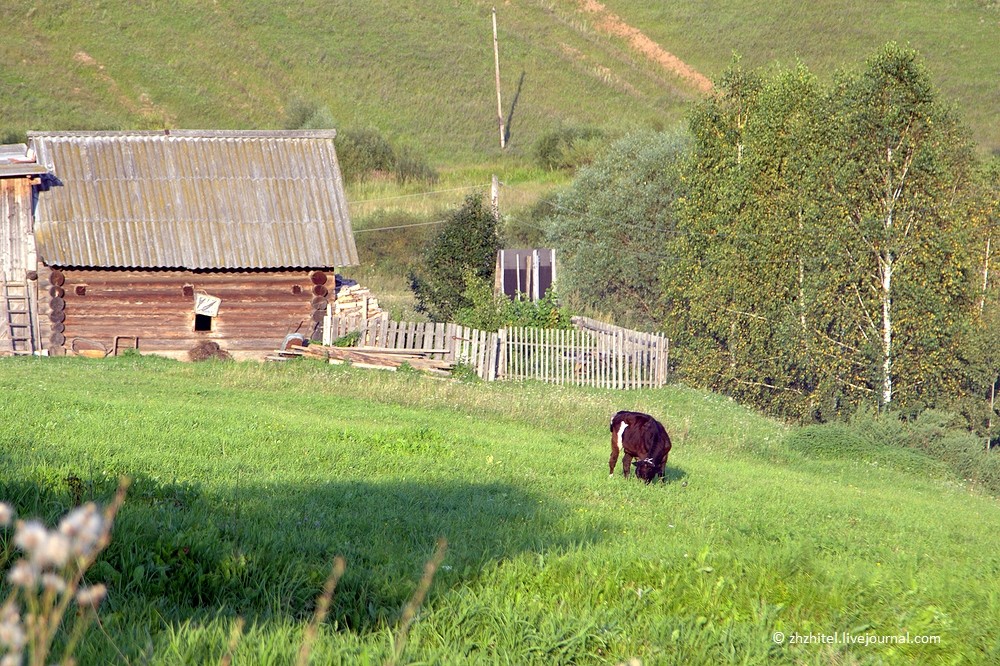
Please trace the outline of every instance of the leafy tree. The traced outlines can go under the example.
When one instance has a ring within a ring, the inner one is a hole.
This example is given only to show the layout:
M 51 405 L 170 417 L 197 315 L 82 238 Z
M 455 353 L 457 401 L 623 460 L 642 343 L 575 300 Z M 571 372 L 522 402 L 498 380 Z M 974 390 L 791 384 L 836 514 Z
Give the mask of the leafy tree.
M 974 159 L 969 143 L 953 115 L 938 102 L 928 74 L 914 51 L 889 44 L 869 60 L 861 73 L 840 76 L 825 99 L 828 115 L 823 158 L 829 165 L 820 180 L 831 194 L 831 219 L 838 225 L 839 255 L 850 269 L 850 284 L 841 283 L 859 304 L 853 311 L 856 344 L 876 353 L 877 378 L 869 378 L 883 409 L 893 404 L 899 391 L 907 403 L 957 391 L 956 343 L 960 328 L 971 313 L 974 296 L 970 247 L 971 226 L 966 203 Z
M 411 271 L 409 278 L 411 288 L 415 294 L 418 311 L 426 313 L 435 321 L 450 321 L 460 308 L 469 307 L 471 303 L 466 295 L 468 275 L 485 280 L 491 279 L 495 267 L 496 255 L 501 246 L 499 222 L 490 209 L 484 206 L 482 195 L 474 194 L 467 197 L 462 207 L 449 217 L 439 235 L 426 251 L 420 271 Z
M 717 94 L 694 111 L 690 125 L 696 143 L 686 176 L 688 189 L 676 236 L 668 246 L 675 259 L 663 267 L 663 288 L 670 311 L 664 326 L 676 340 L 683 373 L 697 383 L 726 391 L 782 415 L 821 419 L 851 411 L 863 402 L 914 408 L 936 405 L 959 395 L 966 371 L 977 293 L 973 278 L 975 225 L 970 216 L 970 176 L 975 159 L 955 118 L 936 99 L 927 74 L 914 53 L 888 44 L 858 72 L 840 74 L 832 85 L 823 87 L 802 67 L 768 77 L 733 66 L 720 81 Z
M 808 360 L 816 351 L 812 344 L 814 321 L 806 280 L 813 258 L 809 245 L 819 240 L 814 233 L 819 213 L 810 192 L 810 151 L 814 151 L 819 85 L 803 67 L 768 79 L 736 65 L 727 70 L 718 85 L 719 95 L 695 108 L 690 123 L 695 145 L 684 175 L 687 188 L 677 233 L 668 243 L 672 260 L 663 267 L 663 288 L 670 311 L 665 323 L 689 380 L 786 413 L 817 407 L 814 395 L 822 379 Z
M 656 310 L 659 298 L 656 276 L 667 257 L 664 248 L 674 229 L 677 202 L 681 191 L 680 167 L 686 158 L 689 141 L 682 132 L 636 134 L 618 141 L 597 161 L 581 170 L 569 189 L 558 196 L 553 206 L 555 214 L 546 221 L 547 240 L 558 250 L 561 287 L 567 296 L 584 308 L 608 314 L 621 323 L 647 325 L 658 321 Z

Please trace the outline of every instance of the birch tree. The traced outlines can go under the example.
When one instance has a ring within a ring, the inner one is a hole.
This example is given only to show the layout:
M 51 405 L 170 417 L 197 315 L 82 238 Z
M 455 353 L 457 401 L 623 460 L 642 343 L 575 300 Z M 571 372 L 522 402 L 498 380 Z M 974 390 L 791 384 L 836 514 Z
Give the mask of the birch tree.
M 930 78 L 914 52 L 889 44 L 856 71 L 841 74 L 823 86 L 804 67 L 769 75 L 742 71 L 737 64 L 717 83 L 715 96 L 694 109 L 690 125 L 695 144 L 686 174 L 686 196 L 661 283 L 669 313 L 663 326 L 674 339 L 683 377 L 691 382 L 719 390 L 783 416 L 825 419 L 850 413 L 866 402 L 884 409 L 950 406 L 978 382 L 968 374 L 977 338 L 975 316 L 985 264 L 969 209 L 969 174 L 976 162 L 968 141 L 953 115 L 936 100 Z
M 881 409 L 891 407 L 896 394 L 898 336 L 901 323 L 912 340 L 928 324 L 918 317 L 949 318 L 948 307 L 967 296 L 968 270 L 961 204 L 973 156 L 952 115 L 937 102 L 929 77 L 914 51 L 890 44 L 870 59 L 860 73 L 839 76 L 827 98 L 828 117 L 824 161 L 828 162 L 826 185 L 841 235 L 841 256 L 848 262 L 853 280 L 847 291 L 857 299 L 856 325 L 864 346 L 877 348 L 877 387 Z M 937 283 L 930 289 L 917 289 L 927 301 L 923 305 L 898 303 L 901 279 L 909 289 L 929 280 Z M 955 321 L 938 321 L 938 333 L 947 336 Z M 910 389 L 917 381 L 910 363 Z M 897 313 L 910 319 L 897 321 Z

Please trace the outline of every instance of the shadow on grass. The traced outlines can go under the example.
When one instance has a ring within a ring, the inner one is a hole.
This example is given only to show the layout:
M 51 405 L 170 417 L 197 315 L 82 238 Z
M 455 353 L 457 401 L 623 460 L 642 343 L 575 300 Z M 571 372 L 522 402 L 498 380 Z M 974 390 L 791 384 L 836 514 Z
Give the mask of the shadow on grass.
M 363 633 L 393 625 L 415 587 L 439 536 L 448 539 L 449 552 L 435 579 L 430 598 L 456 586 L 471 583 L 503 560 L 597 541 L 606 524 L 576 529 L 567 519 L 571 512 L 557 500 L 502 483 L 390 481 L 333 481 L 316 485 L 246 486 L 229 496 L 211 496 L 196 485 L 162 483 L 143 477 L 136 478 L 115 527 L 112 542 L 87 577 L 89 582 L 105 582 L 110 588 L 107 625 L 114 635 L 116 623 L 132 632 L 136 609 L 144 619 L 158 615 L 171 624 L 191 619 L 241 615 L 251 623 L 279 619 L 308 619 L 335 556 L 344 556 L 348 569 L 338 585 L 329 618 L 340 627 Z M 112 480 L 47 479 L 10 481 L 0 477 L 0 499 L 14 502 L 20 516 L 42 517 L 50 526 L 78 500 L 104 502 L 114 493 Z M 163 626 L 149 619 L 148 632 L 155 633 Z M 0 529 L 0 541 L 11 539 Z

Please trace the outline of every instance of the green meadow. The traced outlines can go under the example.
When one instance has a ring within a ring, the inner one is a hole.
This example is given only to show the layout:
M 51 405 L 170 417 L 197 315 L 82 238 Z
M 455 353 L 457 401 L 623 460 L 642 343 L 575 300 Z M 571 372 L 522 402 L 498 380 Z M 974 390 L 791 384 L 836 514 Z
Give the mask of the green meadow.
M 808 3 L 785 0 L 642 2 L 635 0 L 604 0 L 605 12 L 587 12 L 579 0 L 529 0 L 514 3 L 376 0 L 273 2 L 262 0 L 225 0 L 133 3 L 127 0 L 34 0 L 0 3 L 0 22 L 9 27 L 0 45 L 0 131 L 15 136 L 30 129 L 282 128 L 288 123 L 291 108 L 302 102 L 324 110 L 336 128 L 374 128 L 398 144 L 410 146 L 439 167 L 474 166 L 497 160 L 530 156 L 537 138 L 559 126 L 592 126 L 615 132 L 632 128 L 668 126 L 681 120 L 698 91 L 604 27 L 609 12 L 709 78 L 717 78 L 737 53 L 748 66 L 793 65 L 799 60 L 823 77 L 842 67 L 854 67 L 891 39 L 919 50 L 943 95 L 954 102 L 984 154 L 1000 150 L 1000 128 L 994 114 L 1000 103 L 1000 59 L 995 56 L 1000 7 L 992 0 L 818 0 Z M 495 3 L 498 11 L 502 105 L 511 140 L 502 154 L 497 129 L 491 13 Z
M 220 664 L 239 617 L 246 622 L 232 658 L 238 664 L 292 664 L 334 557 L 343 556 L 347 566 L 313 650 L 313 663 L 392 663 L 395 629 L 439 537 L 447 539 L 448 551 L 410 631 L 399 663 L 618 664 L 636 657 L 646 664 L 987 664 L 1000 662 L 1000 553 L 995 546 L 1000 509 L 996 499 L 918 451 L 873 443 L 837 447 L 836 431 L 794 427 L 768 420 L 722 397 L 681 387 L 625 392 L 530 384 L 464 382 L 319 364 L 183 363 L 154 358 L 121 357 L 102 360 L 15 358 L 0 362 L 0 499 L 14 503 L 21 517 L 41 516 L 50 524 L 78 501 L 108 501 L 121 475 L 134 479 L 108 549 L 86 577 L 111 589 L 100 618 L 78 650 L 79 663 Z M 609 416 L 624 408 L 647 411 L 663 419 L 674 441 L 664 484 L 608 477 Z M 0 531 L 0 562 L 13 556 L 10 532 Z

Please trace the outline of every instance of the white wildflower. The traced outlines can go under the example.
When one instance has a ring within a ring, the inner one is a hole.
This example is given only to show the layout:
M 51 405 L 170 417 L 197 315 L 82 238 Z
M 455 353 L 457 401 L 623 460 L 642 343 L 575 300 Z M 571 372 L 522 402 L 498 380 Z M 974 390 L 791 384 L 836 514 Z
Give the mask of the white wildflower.
M 82 607 L 90 607 L 96 609 L 104 599 L 107 593 L 107 588 L 102 584 L 95 584 L 93 586 L 79 589 L 76 595 L 77 604 Z
M 6 655 L 0 659 L 0 666 L 21 666 L 23 662 L 22 661 L 22 654 L 18 652 L 19 653 L 11 653 Z
M 37 584 L 38 574 L 34 567 L 28 561 L 20 560 L 12 566 L 8 575 L 8 579 L 13 586 L 27 589 L 32 588 Z
M 0 527 L 8 526 L 13 518 L 14 514 L 14 511 L 12 507 L 6 503 L 0 502 Z
M 70 540 L 64 535 L 55 532 L 47 534 L 47 537 L 33 553 L 33 559 L 39 567 L 43 569 L 50 568 L 61 568 L 65 566 L 70 556 Z
M 25 632 L 21 624 L 17 606 L 11 601 L 6 604 L 0 611 L 0 646 L 5 646 L 11 653 L 18 653 L 22 651 L 27 641 Z
M 64 592 L 66 588 L 66 581 L 60 576 L 53 573 L 47 573 L 42 576 L 42 584 L 45 589 L 60 593 Z
M 14 543 L 16 547 L 20 548 L 23 552 L 32 553 L 47 539 L 48 532 L 42 523 L 35 521 L 17 521 Z
M 103 533 L 104 525 L 104 520 L 96 505 L 91 502 L 72 511 L 60 522 L 59 533 L 71 539 L 71 549 L 74 554 L 80 556 L 89 556 L 95 551 Z

